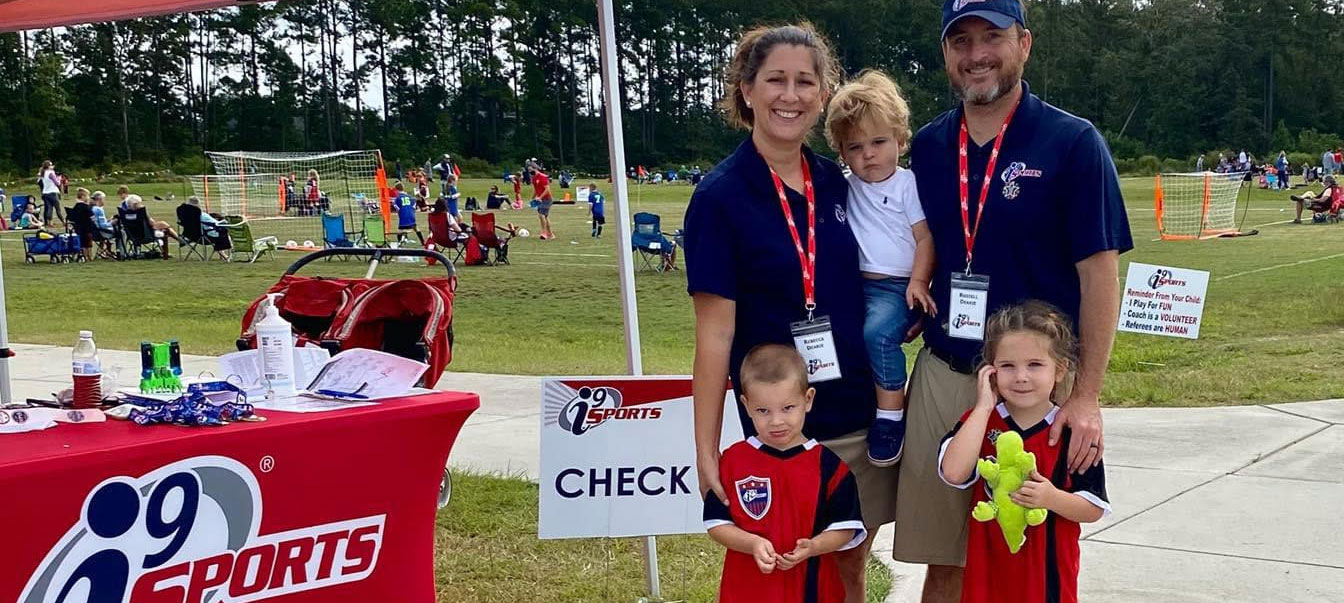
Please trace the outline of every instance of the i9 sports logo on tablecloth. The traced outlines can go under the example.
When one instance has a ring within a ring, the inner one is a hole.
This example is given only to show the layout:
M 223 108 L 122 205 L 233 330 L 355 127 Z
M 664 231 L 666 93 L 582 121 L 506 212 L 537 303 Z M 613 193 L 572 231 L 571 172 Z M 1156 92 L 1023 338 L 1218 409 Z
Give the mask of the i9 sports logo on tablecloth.
M 201 456 L 174 462 L 139 477 L 119 476 L 100 482 L 86 496 L 79 519 L 52 548 L 32 575 L 17 603 L 104 603 L 147 602 L 197 603 L 203 601 L 247 602 L 362 580 L 374 571 L 383 542 L 385 514 L 263 535 L 258 533 L 263 513 L 261 490 L 250 469 L 228 457 Z

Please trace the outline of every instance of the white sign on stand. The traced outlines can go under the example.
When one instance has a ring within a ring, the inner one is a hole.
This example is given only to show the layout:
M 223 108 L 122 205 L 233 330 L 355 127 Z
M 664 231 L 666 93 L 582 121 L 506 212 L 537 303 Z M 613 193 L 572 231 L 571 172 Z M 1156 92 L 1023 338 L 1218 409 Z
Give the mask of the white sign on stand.
M 540 539 L 639 536 L 703 533 L 703 503 L 698 490 L 690 376 L 672 377 L 597 377 L 551 378 L 544 381 L 542 397 L 538 535 Z M 732 391 L 726 392 L 721 449 L 743 439 Z
M 1136 263 L 1130 262 L 1119 314 L 1118 331 L 1197 339 L 1204 309 L 1209 273 L 1204 271 Z
M 576 189 L 576 203 L 586 203 L 589 201 L 590 189 L 588 186 L 578 186 Z

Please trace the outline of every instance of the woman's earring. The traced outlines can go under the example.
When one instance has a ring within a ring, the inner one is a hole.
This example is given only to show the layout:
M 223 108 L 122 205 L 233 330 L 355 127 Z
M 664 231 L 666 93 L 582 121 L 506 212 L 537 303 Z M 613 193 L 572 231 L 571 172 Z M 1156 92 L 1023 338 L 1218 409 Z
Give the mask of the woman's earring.
M 746 107 L 750 109 L 751 107 L 752 106 L 750 101 L 746 101 Z

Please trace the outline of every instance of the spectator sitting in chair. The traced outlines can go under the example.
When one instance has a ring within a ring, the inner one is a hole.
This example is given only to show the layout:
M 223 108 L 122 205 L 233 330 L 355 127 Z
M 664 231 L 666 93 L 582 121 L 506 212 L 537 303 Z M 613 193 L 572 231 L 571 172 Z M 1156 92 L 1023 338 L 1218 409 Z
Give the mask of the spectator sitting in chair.
M 30 202 L 25 206 L 24 212 L 16 223 L 16 228 L 21 230 L 36 229 L 41 229 L 44 225 L 43 221 L 38 217 L 36 207 L 34 203 Z
M 180 236 L 175 232 L 167 222 L 160 220 L 156 220 L 150 217 L 146 209 L 146 218 L 153 229 L 158 233 L 163 233 L 163 236 L 178 241 L 179 245 L 182 243 Z M 130 194 L 126 198 L 125 203 L 128 204 L 132 211 L 145 207 L 143 201 L 139 195 Z M 164 259 L 170 259 L 168 244 L 164 241 L 165 244 L 161 245 Z
M 1319 195 L 1309 191 L 1301 195 L 1291 195 L 1290 197 L 1296 204 L 1296 213 L 1293 224 L 1302 224 L 1301 218 L 1304 208 L 1309 209 L 1314 213 L 1337 212 L 1344 204 L 1344 189 L 1337 185 L 1335 175 L 1326 175 L 1324 179 L 1325 188 Z
M 202 232 L 210 241 L 215 251 L 221 259 L 228 260 L 232 246 L 228 233 L 220 219 L 201 209 L 200 218 Z M 199 207 L 200 203 L 199 197 L 192 196 L 187 199 L 188 204 Z
M 445 199 L 441 198 L 436 200 L 430 212 L 431 214 L 438 213 L 446 214 L 446 219 L 450 233 L 452 233 L 453 238 L 459 241 L 466 241 L 470 236 L 470 227 L 462 224 L 449 212 L 446 204 Z
M 117 259 L 111 247 L 111 241 L 117 241 L 120 246 L 120 241 L 116 235 L 113 223 L 107 218 L 105 210 L 105 193 L 100 190 L 94 192 L 91 197 L 92 213 L 95 227 L 101 234 L 99 256 L 106 259 Z
M 75 195 L 75 205 L 66 213 L 67 221 L 72 226 L 77 226 L 87 216 L 92 223 L 92 208 L 89 202 L 90 191 L 83 187 L 77 187 Z M 80 232 L 76 229 L 80 242 L 82 252 L 86 261 L 93 261 L 93 237 L 91 231 Z

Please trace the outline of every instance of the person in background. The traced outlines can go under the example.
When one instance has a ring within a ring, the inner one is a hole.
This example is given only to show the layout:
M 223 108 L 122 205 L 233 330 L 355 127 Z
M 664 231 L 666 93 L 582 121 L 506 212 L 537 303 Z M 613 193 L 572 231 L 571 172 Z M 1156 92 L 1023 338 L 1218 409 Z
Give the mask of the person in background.
M 221 259 L 228 260 L 231 246 L 227 231 L 220 220 L 200 207 L 200 199 L 195 196 L 190 196 L 187 201 L 190 205 L 196 206 L 200 210 L 200 220 L 202 232 L 211 242 L 215 252 Z
M 591 236 L 594 238 L 600 238 L 605 219 L 604 206 L 605 198 L 598 190 L 595 182 L 590 182 L 590 188 L 588 200 L 590 213 L 592 218 L 592 232 Z
M 1205 169 L 1205 154 L 1201 153 L 1196 161 L 1195 170 L 1198 173 L 1202 173 Z
M 540 168 L 538 164 L 533 163 L 529 168 L 531 172 L 531 179 L 534 189 L 534 201 L 540 222 L 538 238 L 542 240 L 554 239 L 555 235 L 552 230 L 549 216 L 553 202 L 553 197 L 550 188 L 550 179 Z
M 92 193 L 91 197 L 92 213 L 95 227 L 99 230 L 103 239 L 107 241 L 116 241 L 119 251 L 124 252 L 123 243 L 116 234 L 113 222 L 107 217 L 105 208 L 106 196 L 103 191 L 99 190 Z M 101 257 L 112 259 L 117 258 L 112 253 L 110 248 L 105 248 L 99 251 Z
M 454 175 L 450 174 L 446 181 L 446 188 L 444 194 L 448 211 L 456 220 L 460 220 L 459 206 L 460 194 L 457 185 L 458 178 Z
M 30 229 L 41 229 L 44 225 L 43 221 L 37 215 L 37 209 L 34 203 L 30 202 L 24 207 L 24 212 L 20 217 L 17 223 L 17 228 L 25 230 Z
M 53 211 L 64 226 L 65 220 L 60 198 L 62 192 L 61 177 L 55 170 L 53 162 L 48 160 L 43 163 L 38 175 L 38 180 L 41 187 L 41 198 L 43 202 L 43 221 L 51 224 Z

